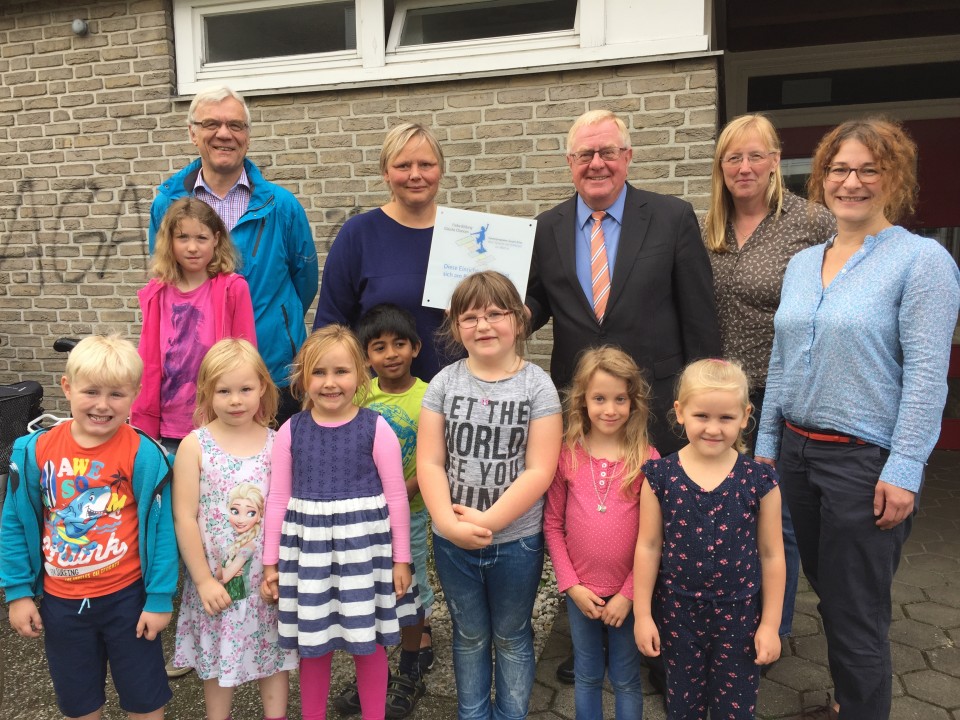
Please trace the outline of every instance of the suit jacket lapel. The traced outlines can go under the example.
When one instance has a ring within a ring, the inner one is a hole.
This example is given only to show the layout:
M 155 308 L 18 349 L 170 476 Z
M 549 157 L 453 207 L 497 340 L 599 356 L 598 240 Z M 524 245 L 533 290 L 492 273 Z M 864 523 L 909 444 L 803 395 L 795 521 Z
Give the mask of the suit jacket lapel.
M 562 205 L 554 223 L 554 237 L 556 245 L 556 252 L 562 267 L 563 272 L 580 303 L 590 315 L 595 317 L 591 303 L 586 297 L 582 289 L 576 270 L 576 195 Z
M 651 211 L 643 194 L 628 184 L 624 208 L 620 238 L 611 283 L 611 288 L 607 311 L 608 315 L 625 287 L 647 234 L 651 218 Z

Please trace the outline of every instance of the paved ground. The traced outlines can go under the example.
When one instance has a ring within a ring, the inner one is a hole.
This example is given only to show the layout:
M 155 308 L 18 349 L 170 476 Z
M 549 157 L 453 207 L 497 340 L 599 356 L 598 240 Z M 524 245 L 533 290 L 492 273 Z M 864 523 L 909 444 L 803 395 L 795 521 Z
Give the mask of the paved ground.
M 936 452 L 931 460 L 920 511 L 894 584 L 894 615 L 891 633 L 895 673 L 893 715 L 894 720 L 960 720 L 960 510 L 960 453 Z M 832 685 L 826 668 L 825 641 L 816 610 L 816 596 L 804 585 L 798 595 L 794 634 L 781 660 L 761 683 L 758 717 L 767 720 L 793 720 L 800 717 L 804 707 L 822 704 Z M 0 670 L 4 682 L 0 711 L 2 720 L 42 720 L 58 718 L 40 643 L 17 638 L 4 619 L 0 626 Z M 530 720 L 574 720 L 573 690 L 556 682 L 555 668 L 569 650 L 567 619 L 561 613 L 541 653 L 531 708 Z M 450 666 L 448 621 L 440 616 L 434 623 L 438 650 L 437 668 L 428 676 L 429 691 L 413 716 L 414 720 L 450 720 L 456 717 L 455 693 Z M 168 719 L 203 719 L 201 686 L 194 674 L 174 682 L 175 697 L 168 709 Z M 260 717 L 255 689 L 248 687 L 238 692 L 235 720 L 255 720 Z M 652 693 L 645 696 L 644 720 L 661 720 L 666 717 L 661 696 Z M 111 698 L 103 715 L 108 720 L 124 717 Z M 295 682 L 289 717 L 300 717 Z M 340 660 L 334 687 L 348 670 Z M 613 718 L 613 697 L 607 692 L 607 717 Z

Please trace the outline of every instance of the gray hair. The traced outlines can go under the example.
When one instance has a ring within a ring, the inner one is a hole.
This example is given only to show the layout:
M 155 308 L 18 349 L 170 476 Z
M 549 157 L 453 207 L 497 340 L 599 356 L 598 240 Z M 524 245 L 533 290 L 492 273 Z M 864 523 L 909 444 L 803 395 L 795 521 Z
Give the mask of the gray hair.
M 199 106 L 207 104 L 216 104 L 221 102 L 230 97 L 240 103 L 243 108 L 246 124 L 251 126 L 251 119 L 249 109 L 245 100 L 240 94 L 228 87 L 222 86 L 201 91 L 193 99 L 188 110 L 187 121 L 188 125 L 192 125 L 196 120 L 196 111 Z

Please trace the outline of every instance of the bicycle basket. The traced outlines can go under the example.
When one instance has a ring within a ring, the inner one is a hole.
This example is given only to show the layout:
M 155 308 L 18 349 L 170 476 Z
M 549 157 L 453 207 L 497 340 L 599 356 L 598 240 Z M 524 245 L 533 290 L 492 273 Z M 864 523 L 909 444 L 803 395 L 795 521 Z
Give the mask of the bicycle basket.
M 42 414 L 43 387 L 38 383 L 31 380 L 0 386 L 0 473 L 6 474 L 9 465 L 13 442 L 17 438 L 27 433 L 27 424 Z

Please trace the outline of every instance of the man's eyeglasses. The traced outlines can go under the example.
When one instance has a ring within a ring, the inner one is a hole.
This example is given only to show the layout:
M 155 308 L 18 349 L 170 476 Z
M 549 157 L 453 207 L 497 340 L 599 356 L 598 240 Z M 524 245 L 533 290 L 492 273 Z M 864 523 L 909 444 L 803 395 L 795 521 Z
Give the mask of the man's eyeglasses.
M 569 156 L 576 164 L 582 165 L 591 163 L 595 154 L 599 154 L 600 158 L 605 162 L 618 160 L 627 149 L 624 147 L 608 147 L 595 150 L 586 150 L 570 153 Z
M 731 168 L 739 168 L 745 158 L 750 166 L 754 166 L 760 164 L 777 151 L 770 152 L 752 152 L 746 155 L 738 154 L 732 154 L 722 159 L 722 164 Z
M 247 131 L 249 127 L 247 123 L 237 120 L 222 121 L 213 119 L 207 119 L 200 121 L 192 121 L 191 124 L 201 128 L 205 131 L 211 132 L 215 132 L 219 130 L 221 126 L 225 125 L 230 132 L 237 133 L 242 133 Z
M 826 178 L 831 182 L 839 184 L 845 182 L 849 176 L 851 172 L 856 174 L 862 184 L 871 184 L 879 181 L 881 174 L 880 170 L 874 167 L 865 167 L 855 168 L 843 165 L 833 165 L 826 168 Z
M 492 311 L 482 315 L 468 315 L 456 320 L 459 327 L 468 329 L 475 328 L 481 319 L 485 319 L 487 323 L 493 325 L 501 322 L 513 312 L 508 310 L 506 311 Z

